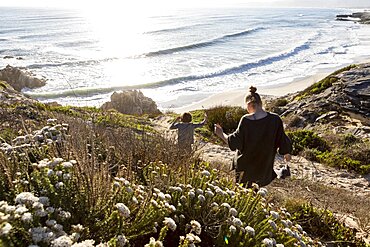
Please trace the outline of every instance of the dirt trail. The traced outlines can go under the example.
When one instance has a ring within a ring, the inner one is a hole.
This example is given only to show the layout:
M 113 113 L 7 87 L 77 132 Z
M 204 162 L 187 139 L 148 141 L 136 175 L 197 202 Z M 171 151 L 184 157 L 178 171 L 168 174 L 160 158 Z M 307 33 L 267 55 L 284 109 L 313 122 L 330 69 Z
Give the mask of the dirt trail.
M 370 175 L 366 176 L 361 176 L 344 170 L 340 170 L 323 165 L 319 163 L 309 161 L 302 157 L 298 156 L 293 156 L 291 161 L 289 163 L 291 170 L 292 178 L 297 179 L 306 179 L 333 187 L 345 189 L 354 194 L 362 196 L 370 196 Z M 196 145 L 201 157 L 206 161 L 223 165 L 227 168 L 229 168 L 235 153 L 229 150 L 229 148 L 211 143 L 203 142 L 196 138 L 197 142 Z M 172 118 L 169 116 L 161 116 L 153 120 L 153 126 L 158 132 L 163 133 L 167 136 L 169 136 L 175 140 L 176 138 L 176 131 L 172 131 L 168 129 Z M 286 164 L 277 157 L 275 160 L 275 168 L 278 169 Z

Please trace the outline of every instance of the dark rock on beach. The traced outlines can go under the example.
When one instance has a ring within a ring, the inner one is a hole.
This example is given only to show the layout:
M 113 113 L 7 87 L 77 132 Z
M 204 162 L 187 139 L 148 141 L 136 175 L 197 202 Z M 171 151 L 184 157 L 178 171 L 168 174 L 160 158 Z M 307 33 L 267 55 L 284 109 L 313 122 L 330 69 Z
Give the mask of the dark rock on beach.
M 0 71 L 0 80 L 5 81 L 15 89 L 15 90 L 20 91 L 24 88 L 36 88 L 44 86 L 46 81 L 45 79 L 41 79 L 36 77 L 31 73 L 28 71 L 21 70 L 20 68 L 14 67 L 13 67 L 9 65 L 5 68 L 1 70 Z
M 336 18 L 337 20 L 342 21 L 354 21 L 365 24 L 370 24 L 370 12 L 357 12 L 355 13 L 354 13 L 346 15 L 337 15 Z

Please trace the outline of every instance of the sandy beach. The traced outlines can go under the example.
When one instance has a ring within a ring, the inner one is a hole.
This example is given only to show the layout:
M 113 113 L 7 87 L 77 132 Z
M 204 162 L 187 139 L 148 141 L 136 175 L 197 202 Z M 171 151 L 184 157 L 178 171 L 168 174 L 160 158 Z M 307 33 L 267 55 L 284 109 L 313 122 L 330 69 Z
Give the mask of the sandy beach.
M 262 100 L 273 97 L 283 96 L 288 94 L 297 92 L 303 90 L 314 83 L 319 81 L 337 70 L 351 64 L 354 64 L 370 62 L 370 58 L 361 57 L 354 59 L 353 63 L 344 64 L 344 65 L 329 69 L 323 69 L 317 72 L 316 74 L 302 78 L 294 79 L 289 83 L 281 85 L 265 87 L 261 86 L 257 88 L 257 92 L 262 96 Z M 254 84 L 250 83 L 245 88 L 241 88 L 236 90 L 227 91 L 220 93 L 215 94 L 202 100 L 186 106 L 177 108 L 171 108 L 171 110 L 177 113 L 181 113 L 194 110 L 205 108 L 209 108 L 217 106 L 225 105 L 232 106 L 239 106 L 244 107 L 244 98 L 250 86 Z

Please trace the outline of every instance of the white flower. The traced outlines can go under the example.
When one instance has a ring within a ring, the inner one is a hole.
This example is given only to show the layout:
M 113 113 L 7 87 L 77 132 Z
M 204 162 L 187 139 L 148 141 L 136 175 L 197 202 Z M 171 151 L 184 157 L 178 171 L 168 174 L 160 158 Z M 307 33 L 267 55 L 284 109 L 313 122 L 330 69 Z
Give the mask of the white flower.
M 63 174 L 63 179 L 66 180 L 70 180 L 71 178 L 71 174 L 70 173 L 67 173 Z
M 127 239 L 124 235 L 118 235 L 117 238 L 117 247 L 123 247 L 127 244 L 128 244 L 129 241 Z
M 203 176 L 209 177 L 211 175 L 209 171 L 205 170 L 204 169 L 201 173 L 202 177 Z
M 301 239 L 300 241 L 300 246 L 302 247 L 306 247 L 306 245 Z
M 34 202 L 32 206 L 34 210 L 35 208 L 36 210 L 39 209 L 43 209 L 43 204 L 40 202 Z
M 160 193 L 156 193 L 158 194 L 158 198 L 162 200 L 165 200 L 165 194 L 162 192 L 158 192 Z
M 276 244 L 276 247 L 284 247 L 284 245 L 282 244 Z
M 1 229 L 0 227 L 0 236 L 4 236 L 8 235 L 11 229 L 12 229 L 12 225 L 8 223 L 5 223 L 2 227 Z
M 62 188 L 64 185 L 64 183 L 63 182 L 59 182 L 55 184 L 55 187 L 58 189 Z
M 208 190 L 205 192 L 205 195 L 208 197 L 213 197 L 214 195 L 214 193 L 212 191 Z
M 50 202 L 48 197 L 42 196 L 43 197 L 39 197 L 39 202 L 43 204 L 45 206 L 49 206 L 49 204 Z
M 233 216 L 237 216 L 238 213 L 236 209 L 234 208 L 230 208 L 229 212 L 231 216 L 232 215 Z
M 202 204 L 205 200 L 205 197 L 202 195 L 198 195 L 198 199 Z
M 286 233 L 287 234 L 290 236 L 294 237 L 294 234 L 292 230 L 288 228 L 284 228 L 284 230 Z
M 277 226 L 275 222 L 271 220 L 268 221 L 272 228 L 276 231 L 277 230 Z
M 303 229 L 301 225 L 297 224 L 295 225 L 296 227 L 299 231 L 300 232 L 302 233 L 303 231 Z
M 158 208 L 159 206 L 158 202 L 152 199 L 151 202 L 151 203 L 154 207 Z
M 165 216 L 165 220 L 163 222 L 167 227 L 173 231 L 175 231 L 177 226 L 175 222 L 172 218 L 166 217 Z
M 121 216 L 124 216 L 122 217 L 126 218 L 130 216 L 130 211 L 128 207 L 122 203 L 117 203 L 116 206 Z
M 27 222 L 31 222 L 33 219 L 33 217 L 31 213 L 24 213 L 21 218 L 22 221 Z
M 233 234 L 236 232 L 236 227 L 232 225 L 229 227 L 230 232 Z
M 202 234 L 201 233 L 201 225 L 198 221 L 194 220 L 191 220 L 190 225 L 191 223 L 192 230 L 198 235 Z
M 198 188 L 197 190 L 196 188 L 196 193 L 202 195 L 203 195 L 203 190 Z
M 168 201 L 170 201 L 172 198 L 170 194 L 165 194 L 165 199 Z
M 238 218 L 234 218 L 233 221 L 234 226 L 241 227 L 242 225 L 242 221 Z
M 55 209 L 54 207 L 48 207 L 47 206 L 46 211 L 51 214 L 54 213 Z
M 54 220 L 48 220 L 45 222 L 48 227 L 50 227 L 54 226 L 57 222 Z
M 250 227 L 252 226 L 247 226 L 246 228 L 245 226 L 245 231 L 250 235 L 255 236 L 255 232 L 254 228 Z
M 258 194 L 262 196 L 262 197 L 266 197 L 267 193 L 267 189 L 265 188 L 260 188 L 258 192 L 256 193 Z
M 76 224 L 78 225 L 72 225 L 72 227 L 73 231 L 77 232 L 81 232 L 85 229 L 84 228 L 81 224 Z
M 39 200 L 39 198 L 34 196 L 32 193 L 28 192 L 22 192 L 16 196 L 15 202 L 18 204 L 32 205 L 34 202 L 38 202 Z
M 71 234 L 70 237 L 72 240 L 72 241 L 76 243 L 79 239 L 81 235 L 78 233 L 75 232 Z
M 136 197 L 134 196 L 132 197 L 132 201 L 134 204 L 138 204 L 139 203 Z
M 51 247 L 71 247 L 73 243 L 71 239 L 67 236 L 61 236 L 56 239 L 54 239 L 51 243 Z
M 39 217 L 43 217 L 47 216 L 48 213 L 46 213 L 48 212 L 42 209 L 37 209 L 39 210 L 36 210 L 34 214 Z
M 55 224 L 53 227 L 53 229 L 59 232 L 62 232 L 63 230 L 63 225 L 59 224 Z
M 27 212 L 29 210 L 24 206 L 19 206 L 21 207 L 17 207 L 15 211 L 16 214 L 23 214 Z
M 64 162 L 60 165 L 63 167 L 69 169 L 67 168 L 72 168 L 73 166 L 74 165 L 70 162 Z
M 58 213 L 59 217 L 61 217 L 63 220 L 68 219 L 71 217 L 71 213 L 66 211 L 61 211 Z
M 279 213 L 278 213 L 275 211 L 270 211 L 271 216 L 275 219 L 278 219 L 279 217 Z
M 9 214 L 13 213 L 16 209 L 16 207 L 12 205 L 6 205 L 5 208 L 5 213 Z
M 63 172 L 59 170 L 56 172 L 56 174 L 59 178 L 60 177 L 63 175 Z
M 63 159 L 61 158 L 54 158 L 54 160 L 49 163 L 49 167 L 53 167 L 57 165 L 58 165 L 63 162 Z
M 195 196 L 195 195 L 194 191 L 189 191 L 188 194 L 190 198 L 194 198 Z
M 72 247 L 94 247 L 94 245 L 95 241 L 93 240 L 85 240 L 85 241 L 78 243 L 73 244 Z
M 53 175 L 54 175 L 54 171 L 52 169 L 48 169 L 47 172 L 47 176 L 49 176 L 49 177 Z
M 230 210 L 231 206 L 227 203 L 223 203 L 222 202 L 221 207 L 225 207 Z
M 274 244 L 273 240 L 266 238 L 264 239 L 263 239 L 262 243 L 267 246 L 269 247 L 273 247 L 274 245 Z
M 144 247 L 163 247 L 163 243 L 161 241 L 157 240 L 157 241 L 152 237 L 151 237 L 148 245 L 147 243 Z
M 114 180 L 113 186 L 117 188 L 119 188 L 121 186 L 119 182 L 115 181 Z

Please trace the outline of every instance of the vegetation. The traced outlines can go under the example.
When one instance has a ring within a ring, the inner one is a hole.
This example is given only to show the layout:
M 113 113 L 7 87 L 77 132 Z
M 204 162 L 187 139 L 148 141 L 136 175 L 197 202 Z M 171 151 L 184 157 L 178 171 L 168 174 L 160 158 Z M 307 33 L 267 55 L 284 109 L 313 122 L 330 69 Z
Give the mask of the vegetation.
M 347 71 L 357 67 L 357 65 L 353 64 L 338 70 L 323 79 L 318 82 L 315 83 L 304 90 L 298 94 L 297 95 L 295 99 L 298 100 L 314 94 L 318 94 L 328 88 L 339 79 L 335 76 L 345 71 Z
M 292 141 L 293 145 L 293 154 L 299 154 L 303 155 L 310 160 L 319 162 L 334 167 L 348 170 L 355 171 L 361 174 L 368 174 L 370 171 L 370 166 L 368 162 L 370 157 L 370 145 L 368 140 L 360 140 L 352 135 L 328 135 L 321 137 L 312 131 L 306 130 L 300 130 L 292 132 L 286 132 Z
M 129 129 L 122 128 L 109 131 L 95 124 L 89 125 L 83 121 L 67 117 L 62 123 L 54 119 L 48 119 L 48 125 L 28 135 L 15 138 L 12 145 L 3 143 L 0 154 L 0 191 L 2 191 L 0 200 L 1 228 L 1 244 L 7 246 L 31 245 L 46 246 L 92 246 L 97 243 L 103 246 L 157 246 L 163 244 L 167 246 L 187 246 L 193 244 L 200 246 L 249 246 L 264 245 L 269 246 L 276 241 L 287 246 L 311 241 L 309 237 L 302 234 L 296 226 L 289 227 L 290 231 L 284 230 L 281 220 L 288 219 L 284 212 L 271 211 L 264 198 L 267 191 L 263 189 L 247 189 L 234 183 L 226 176 L 206 164 L 193 160 L 193 156 L 180 154 L 170 142 L 157 136 L 143 134 L 139 135 Z
M 201 161 L 195 152 L 183 154 L 172 140 L 155 131 L 148 116 L 131 116 L 112 111 L 104 112 L 96 108 L 60 106 L 38 103 L 2 104 L 0 115 L 0 246 L 75 246 L 287 246 L 317 246 L 331 242 L 336 246 L 365 246 L 363 242 L 355 238 L 355 231 L 344 226 L 324 204 L 314 206 L 311 201 L 319 201 L 321 195 L 330 193 L 332 210 L 354 212 L 354 205 L 364 204 L 361 221 L 370 222 L 368 214 L 368 199 L 350 198 L 337 194 L 343 205 L 335 205 L 333 191 L 327 192 L 316 184 L 306 185 L 304 181 L 290 180 L 278 189 L 271 188 L 275 197 L 282 191 L 287 200 L 283 203 L 275 198 L 273 204 L 266 195 L 267 190 L 256 186 L 250 190 L 233 182 L 233 176 L 220 170 L 214 169 L 213 165 Z M 301 130 L 287 133 L 293 141 L 294 152 L 323 163 L 363 173 L 370 172 L 369 141 L 359 139 L 352 135 L 341 135 L 317 134 L 312 131 Z M 208 125 L 198 130 L 202 137 L 214 141 L 213 129 L 214 123 L 220 123 L 228 134 L 236 129 L 240 119 L 246 112 L 241 107 L 220 107 L 192 112 L 194 122 L 201 122 L 206 111 L 209 120 Z M 310 201 L 298 200 L 312 189 Z M 302 187 L 298 195 L 285 190 L 289 185 L 291 190 Z M 276 105 L 283 106 L 288 102 L 279 100 Z
M 290 212 L 292 216 L 292 220 L 297 223 L 305 229 L 309 235 L 315 238 L 321 239 L 323 241 L 327 241 L 337 246 L 366 246 L 365 242 L 359 241 L 356 237 L 356 230 L 345 227 L 343 223 L 338 221 L 339 220 L 334 217 L 333 213 L 328 210 L 320 209 L 314 207 L 310 204 L 297 201 L 293 200 L 286 202 L 286 209 Z

